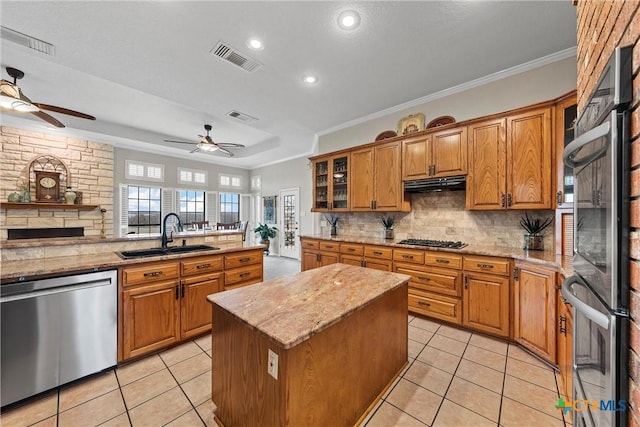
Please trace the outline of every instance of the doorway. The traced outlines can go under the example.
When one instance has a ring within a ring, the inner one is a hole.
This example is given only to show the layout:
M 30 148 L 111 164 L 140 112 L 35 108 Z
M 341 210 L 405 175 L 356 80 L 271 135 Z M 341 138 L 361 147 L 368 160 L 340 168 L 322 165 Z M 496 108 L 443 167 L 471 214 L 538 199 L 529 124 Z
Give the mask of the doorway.
M 281 190 L 279 193 L 280 202 L 281 233 L 279 233 L 280 256 L 292 258 L 300 260 L 299 240 L 298 236 L 299 232 L 299 188 Z

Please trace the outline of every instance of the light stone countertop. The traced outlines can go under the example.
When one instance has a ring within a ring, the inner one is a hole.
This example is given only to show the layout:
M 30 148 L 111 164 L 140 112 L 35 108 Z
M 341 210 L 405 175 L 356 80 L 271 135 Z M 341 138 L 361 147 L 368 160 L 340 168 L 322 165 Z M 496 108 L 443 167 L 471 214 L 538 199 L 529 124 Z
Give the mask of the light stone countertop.
M 275 279 L 254 285 L 209 295 L 208 300 L 226 310 L 251 328 L 261 332 L 287 349 L 292 347 L 338 322 L 354 311 L 407 282 L 411 276 L 340 264 L 333 264 L 286 277 Z
M 412 245 L 408 245 L 397 243 L 402 239 L 391 240 L 378 237 L 355 235 L 345 235 L 331 236 L 324 234 L 311 234 L 307 235 L 301 235 L 300 238 L 318 239 L 336 242 L 355 243 L 422 250 L 439 251 L 469 255 L 478 255 L 511 258 L 517 260 L 554 268 L 567 277 L 573 274 L 572 261 L 571 257 L 557 255 L 552 251 L 527 251 L 523 249 L 498 247 L 494 245 L 483 245 L 471 244 L 461 249 L 441 248 L 435 248 Z

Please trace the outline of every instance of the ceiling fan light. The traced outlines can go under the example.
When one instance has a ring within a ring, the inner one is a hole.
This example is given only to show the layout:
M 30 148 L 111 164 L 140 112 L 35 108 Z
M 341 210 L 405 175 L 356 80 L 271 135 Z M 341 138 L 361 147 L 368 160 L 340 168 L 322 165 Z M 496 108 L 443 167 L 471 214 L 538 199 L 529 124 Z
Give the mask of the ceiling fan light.
M 0 84 L 0 91 L 3 95 L 18 99 L 20 98 L 20 96 L 19 89 L 14 85 L 6 81 L 2 81 Z
M 205 151 L 213 151 L 217 150 L 218 147 L 214 145 L 206 143 L 199 143 L 198 146 L 199 149 Z

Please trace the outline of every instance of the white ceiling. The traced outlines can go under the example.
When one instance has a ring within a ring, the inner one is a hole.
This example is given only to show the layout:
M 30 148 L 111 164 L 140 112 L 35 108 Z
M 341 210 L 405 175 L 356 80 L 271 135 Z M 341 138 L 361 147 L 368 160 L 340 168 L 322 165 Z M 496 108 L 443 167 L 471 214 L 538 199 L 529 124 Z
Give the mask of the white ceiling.
M 12 66 L 27 74 L 18 84 L 31 100 L 80 111 L 97 116 L 96 122 L 51 113 L 68 127 L 59 132 L 130 148 L 246 168 L 255 167 L 311 153 L 316 135 L 329 128 L 531 61 L 576 47 L 576 10 L 569 0 L 547 1 L 523 1 L 335 2 L 313 1 L 278 2 L 150 1 L 4 1 L 0 2 L 0 25 L 55 45 L 55 56 L 49 56 L 7 40 L 1 39 L 2 78 L 10 80 L 3 67 Z M 188 154 L 191 145 L 163 143 L 164 138 L 196 142 L 205 122 L 213 125 L 212 135 L 215 141 L 246 144 L 232 159 L 209 153 Z M 263 64 L 256 72 L 247 72 L 209 53 L 220 39 Z M 33 115 L 3 114 L 1 123 L 42 130 L 47 126 Z M 355 8 L 363 18 L 359 29 L 344 31 L 335 24 L 340 11 Z M 230 110 L 237 110 L 260 119 L 247 124 L 225 117 Z M 304 72 L 317 72 L 320 82 L 310 87 L 300 80 Z M 258 36 L 266 46 L 260 51 L 253 51 L 245 44 L 251 36 Z

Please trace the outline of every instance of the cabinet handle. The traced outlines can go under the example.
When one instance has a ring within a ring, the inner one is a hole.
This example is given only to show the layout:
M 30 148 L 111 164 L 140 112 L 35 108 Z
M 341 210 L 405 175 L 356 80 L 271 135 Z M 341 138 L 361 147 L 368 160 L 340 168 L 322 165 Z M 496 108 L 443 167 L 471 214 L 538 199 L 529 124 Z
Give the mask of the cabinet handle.
M 559 332 L 565 335 L 566 337 L 566 324 L 567 318 L 563 316 L 560 316 L 559 323 Z
M 379 251 L 373 251 L 373 254 L 376 255 L 383 255 L 383 253 Z
M 352 252 L 356 251 L 355 250 L 355 248 L 347 248 L 347 251 Z
M 445 264 L 449 264 L 450 262 L 449 260 L 437 258 L 436 261 L 436 262 Z
M 509 208 L 512 204 L 512 196 L 510 192 L 507 196 L 507 205 Z
M 504 193 L 501 193 L 501 200 L 500 204 L 503 209 L 505 206 L 506 201 L 506 197 Z
M 424 281 L 430 281 L 430 278 L 425 276 L 418 276 L 418 279 Z
M 184 298 L 185 296 L 185 285 L 183 285 L 185 284 L 181 285 L 181 298 Z
M 320 262 L 321 261 L 321 257 L 320 254 L 316 254 L 316 258 L 317 262 Z
M 144 273 L 144 277 L 157 277 L 163 274 L 163 271 L 153 271 L 155 272 Z
M 515 267 L 514 270 L 514 279 L 515 281 L 519 281 L 519 267 Z
M 428 303 L 422 301 L 418 301 L 418 303 L 420 306 L 431 307 L 429 306 L 432 304 Z
M 179 287 L 177 284 L 175 287 L 175 299 L 178 300 L 179 298 Z
M 562 205 L 563 201 L 563 193 L 562 191 L 558 191 L 556 197 L 557 195 L 557 205 L 560 206 Z
M 366 267 L 366 260 L 361 260 L 360 262 L 360 266 L 362 267 Z
M 412 259 L 414 258 L 413 255 L 408 255 L 404 254 L 403 253 L 402 258 L 407 259 Z
M 208 268 L 212 265 L 209 263 L 205 263 L 207 264 L 201 264 L 196 266 L 196 269 L 203 269 Z
M 239 262 L 246 262 L 250 261 L 251 258 L 247 257 L 243 257 L 245 258 L 241 258 L 240 257 Z
M 331 245 L 326 245 L 325 248 L 328 249 L 332 249 L 335 248 Z
M 489 264 L 485 264 L 477 263 L 477 267 L 484 269 L 493 269 L 494 267 L 494 265 Z
M 240 272 L 239 277 L 246 277 L 252 274 L 250 273 L 252 272 L 244 272 L 242 273 L 241 274 Z
M 467 276 L 464 276 L 464 288 L 467 289 L 468 289 L 468 280 Z
M 370 203 L 370 209 L 374 210 L 372 209 L 374 209 L 374 205 L 373 202 L 374 204 L 373 199 Z

